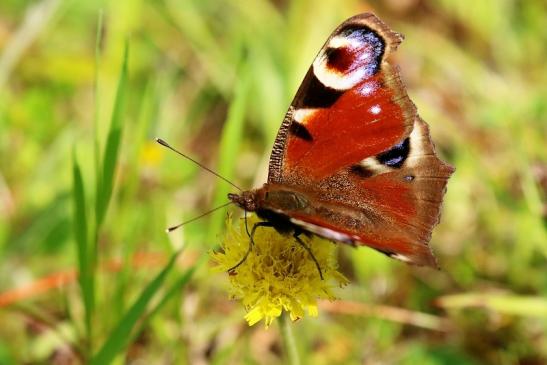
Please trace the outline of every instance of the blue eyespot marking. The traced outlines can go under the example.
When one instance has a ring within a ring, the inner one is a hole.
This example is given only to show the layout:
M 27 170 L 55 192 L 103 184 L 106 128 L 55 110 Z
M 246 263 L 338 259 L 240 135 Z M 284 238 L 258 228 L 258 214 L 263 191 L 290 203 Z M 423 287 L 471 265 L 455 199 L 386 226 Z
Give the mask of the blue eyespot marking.
M 391 148 L 391 149 L 376 156 L 378 162 L 387 166 L 395 168 L 400 168 L 404 163 L 410 152 L 410 147 L 409 138 L 406 138 L 405 140 Z

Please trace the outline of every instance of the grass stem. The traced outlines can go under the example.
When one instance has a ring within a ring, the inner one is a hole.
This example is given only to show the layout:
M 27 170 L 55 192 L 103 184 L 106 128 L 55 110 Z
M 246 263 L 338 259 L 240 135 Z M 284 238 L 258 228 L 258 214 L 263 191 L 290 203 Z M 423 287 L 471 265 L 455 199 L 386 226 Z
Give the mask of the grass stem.
M 288 315 L 284 312 L 279 318 L 279 323 L 281 336 L 283 341 L 283 345 L 285 350 L 286 363 L 292 365 L 300 365 L 301 363 L 296 342 L 292 329 L 291 325 L 289 322 Z

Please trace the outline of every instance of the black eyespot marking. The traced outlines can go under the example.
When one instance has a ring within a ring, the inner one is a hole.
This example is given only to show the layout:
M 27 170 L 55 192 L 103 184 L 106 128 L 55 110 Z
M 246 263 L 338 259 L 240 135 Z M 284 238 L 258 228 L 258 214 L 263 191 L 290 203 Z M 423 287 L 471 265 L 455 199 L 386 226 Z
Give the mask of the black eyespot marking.
M 301 101 L 294 105 L 297 108 L 327 108 L 331 106 L 336 102 L 343 92 L 326 86 L 317 78 L 313 71 L 313 68 L 310 68 L 298 93 L 302 97 Z
M 410 147 L 409 138 L 406 138 L 405 140 L 391 148 L 391 149 L 376 156 L 378 162 L 387 166 L 395 168 L 400 168 L 403 164 L 408 156 L 410 151 Z
M 305 126 L 295 121 L 294 121 L 290 124 L 289 129 L 289 133 L 294 136 L 309 142 L 313 141 L 313 137 Z
M 350 167 L 350 173 L 352 173 L 362 178 L 368 178 L 373 176 L 373 171 L 372 171 L 361 165 L 354 165 Z
M 414 180 L 415 176 L 411 175 L 408 175 L 404 177 L 404 180 L 408 182 L 410 182 Z

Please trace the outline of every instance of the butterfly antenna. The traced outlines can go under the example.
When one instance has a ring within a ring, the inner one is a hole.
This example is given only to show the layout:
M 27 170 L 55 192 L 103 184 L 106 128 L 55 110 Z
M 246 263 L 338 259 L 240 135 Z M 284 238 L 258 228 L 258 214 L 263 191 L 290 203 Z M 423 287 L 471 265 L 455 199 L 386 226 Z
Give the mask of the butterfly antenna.
M 174 226 L 168 227 L 166 230 L 167 234 L 187 224 L 197 220 L 215 211 L 223 208 L 231 204 L 233 204 L 234 203 L 230 201 L 230 202 L 224 204 L 220 206 L 214 208 L 198 216 Z
M 156 137 L 156 142 L 165 147 L 169 149 L 183 157 L 187 159 L 214 175 L 228 183 L 240 191 L 244 191 L 242 189 L 233 183 L 216 172 L 207 167 L 201 163 L 195 160 L 183 153 L 174 148 L 165 141 L 163 139 L 157 138 Z

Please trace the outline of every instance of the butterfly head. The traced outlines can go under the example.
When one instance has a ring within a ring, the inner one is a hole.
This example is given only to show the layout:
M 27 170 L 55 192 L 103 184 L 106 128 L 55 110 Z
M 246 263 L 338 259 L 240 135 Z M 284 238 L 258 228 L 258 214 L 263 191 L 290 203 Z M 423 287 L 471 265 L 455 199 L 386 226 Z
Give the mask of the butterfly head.
M 257 198 L 255 190 L 244 191 L 240 194 L 228 193 L 228 199 L 237 205 L 244 210 L 252 212 L 257 210 Z

